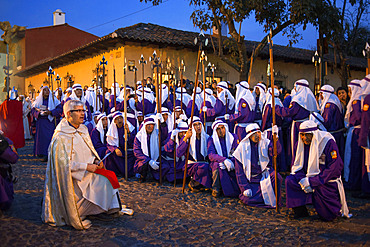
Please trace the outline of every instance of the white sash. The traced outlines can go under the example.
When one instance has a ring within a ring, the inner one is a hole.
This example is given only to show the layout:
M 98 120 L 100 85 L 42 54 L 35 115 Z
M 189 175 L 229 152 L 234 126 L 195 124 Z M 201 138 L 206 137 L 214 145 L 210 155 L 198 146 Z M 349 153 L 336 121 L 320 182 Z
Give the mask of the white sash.
M 271 182 L 270 174 L 267 168 L 263 173 L 262 171 L 262 177 L 260 181 L 261 190 L 264 201 L 265 204 L 274 207 L 276 207 L 276 199 L 275 195 Z
M 340 201 L 342 206 L 340 211 L 342 215 L 342 217 L 346 217 L 348 218 L 352 217 L 352 214 L 349 213 L 349 210 L 346 201 L 345 193 L 343 185 L 341 178 L 341 177 L 338 178 L 333 180 L 329 180 L 329 182 L 335 182 L 337 183 L 340 197 Z
M 347 183 L 349 179 L 349 175 L 350 171 L 349 166 L 351 159 L 351 145 L 353 132 L 355 128 L 359 128 L 362 126 L 360 125 L 356 125 L 358 126 L 351 127 L 348 129 L 346 141 L 345 147 L 344 162 L 344 178 Z

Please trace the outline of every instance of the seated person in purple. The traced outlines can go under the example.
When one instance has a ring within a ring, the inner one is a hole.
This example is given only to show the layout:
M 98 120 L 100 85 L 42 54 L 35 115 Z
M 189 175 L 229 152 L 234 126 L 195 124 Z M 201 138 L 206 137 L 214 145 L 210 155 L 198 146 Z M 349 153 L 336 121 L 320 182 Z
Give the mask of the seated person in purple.
M 191 179 L 188 185 L 191 191 L 196 192 L 205 188 L 211 188 L 212 184 L 212 175 L 210 166 L 208 160 L 207 145 L 207 141 L 209 137 L 205 132 L 203 125 L 199 117 L 194 116 L 191 130 L 192 132 L 190 139 L 189 157 L 188 164 L 187 174 Z M 190 118 L 188 122 L 190 125 Z M 188 145 L 186 142 L 186 147 Z
M 194 116 L 200 117 L 199 116 L 200 110 L 203 106 L 203 98 L 201 94 L 203 94 L 202 89 L 199 87 L 197 87 L 196 92 L 195 98 L 194 111 Z M 192 95 L 191 99 L 188 104 L 186 108 L 185 107 L 187 119 L 191 117 L 192 109 L 193 96 L 195 95 Z
M 93 128 L 92 119 L 92 113 L 90 105 L 85 98 L 83 89 L 82 88 L 80 84 L 74 84 L 72 87 L 72 91 L 71 95 L 67 98 L 65 102 L 66 102 L 72 99 L 74 100 L 78 100 L 83 102 L 85 106 L 85 112 L 84 123 L 83 123 L 88 129 L 88 131 L 90 134 Z
M 144 96 L 144 100 L 143 102 L 142 99 L 142 87 L 140 85 L 136 91 L 137 93 L 136 110 L 139 111 L 143 112 L 143 116 L 147 116 L 154 113 L 156 107 L 155 98 L 150 88 L 146 87 L 145 86 Z M 143 108 L 143 103 L 144 101 L 144 111 Z
M 266 99 L 266 85 L 260 82 L 254 87 L 253 95 L 255 99 L 255 110 L 254 108 L 255 116 L 255 122 L 259 124 L 261 126 L 262 121 L 262 117 L 263 107 L 265 103 Z
M 208 108 L 211 109 L 215 106 L 216 100 L 217 99 L 213 96 L 213 92 L 212 89 L 208 88 L 206 88 L 205 92 L 206 104 L 204 109 Z M 215 116 L 206 116 L 206 119 L 205 130 L 208 135 L 211 135 L 213 131 L 212 130 L 212 124 L 215 120 Z M 204 123 L 204 114 L 202 110 L 203 109 L 203 105 L 200 109 L 201 112 L 199 116 L 201 118 L 201 122 Z M 203 97 L 203 94 L 202 95 Z
M 261 130 L 271 142 L 273 141 L 272 128 L 272 90 L 270 87 L 267 94 L 266 95 L 266 101 L 265 105 L 263 109 Z M 277 163 L 278 171 L 283 172 L 291 171 L 290 170 L 290 166 L 286 161 L 284 146 L 282 145 L 282 141 L 280 138 L 278 141 L 282 149 L 282 151 L 278 154 L 277 159 Z M 276 127 L 278 127 L 279 131 L 278 136 L 282 137 L 283 135 L 281 129 L 283 121 L 283 120 L 280 116 L 276 116 L 275 112 Z M 278 89 L 274 88 L 275 101 L 275 105 L 284 106 L 281 102 L 279 97 L 279 93 Z
M 224 196 L 231 197 L 238 197 L 240 193 L 235 174 L 234 168 L 235 158 L 231 156 L 237 146 L 237 136 L 229 132 L 227 124 L 220 120 L 216 120 L 212 125 L 213 133 L 208 139 L 207 144 L 208 155 L 212 172 L 212 196 L 219 197 L 223 191 Z
M 111 94 L 109 100 L 109 107 L 110 111 L 114 106 L 115 108 L 115 100 L 116 102 L 116 107 L 119 103 L 119 100 L 118 102 L 117 98 L 120 94 L 120 88 L 118 83 L 116 82 L 112 84 L 111 89 Z M 115 87 L 117 88 L 114 88 Z
M 296 81 L 294 85 L 295 92 L 296 92 L 293 96 L 289 107 L 282 107 L 278 105 L 276 107 L 276 114 L 284 119 L 288 117 L 292 118 L 292 124 L 290 136 L 290 144 L 289 148 L 291 149 L 291 153 L 294 154 L 295 152 L 294 148 L 298 140 L 299 125 L 304 121 L 308 119 L 310 112 L 317 112 L 318 110 L 317 103 L 315 97 L 309 87 L 309 83 L 306 79 L 301 79 Z
M 125 127 L 128 135 L 127 140 L 127 176 L 130 177 L 134 175 L 134 171 L 133 166 L 135 162 L 135 157 L 133 153 L 132 146 L 135 137 L 136 131 L 134 127 L 129 121 L 127 124 L 124 124 L 123 114 L 119 111 L 114 113 L 113 118 L 108 130 L 107 135 L 107 153 L 110 152 L 111 153 L 106 159 L 105 165 L 107 169 L 115 172 L 117 176 L 120 175 L 125 176 L 126 172 L 125 161 Z
M 173 103 L 172 103 L 170 98 L 169 95 L 169 89 L 167 85 L 166 84 L 162 84 L 162 97 L 161 106 L 172 110 L 173 108 Z
M 159 154 L 159 150 L 162 146 L 161 144 L 159 147 L 159 131 L 156 125 L 155 119 L 152 117 L 145 118 L 141 127 L 135 138 L 134 143 L 133 150 L 136 160 L 134 166 L 134 171 L 139 178 L 139 182 L 144 182 L 146 179 L 150 171 L 154 179 L 159 180 L 160 178 Z M 162 162 L 162 178 L 164 178 L 169 167 L 166 162 Z M 165 139 L 161 135 L 162 144 Z
M 11 164 L 15 164 L 19 157 L 14 147 L 12 146 L 13 142 L 9 139 L 3 136 L 2 130 L 0 133 L 0 138 L 1 142 L 0 143 L 0 217 L 2 214 L 2 210 L 6 210 L 10 207 L 12 202 L 14 198 L 13 182 L 14 180 L 11 171 Z
M 320 114 L 323 116 L 324 120 L 323 124 L 327 131 L 333 135 L 337 144 L 339 149 L 339 153 L 342 159 L 344 158 L 345 139 L 344 138 L 344 117 L 343 108 L 341 103 L 339 99 L 334 93 L 335 91 L 333 87 L 329 85 L 325 85 L 321 87 L 320 92 L 321 105 L 320 106 Z
M 233 154 L 236 160 L 235 169 L 237 180 L 241 193 L 239 197 L 246 205 L 267 208 L 276 208 L 275 179 L 275 172 L 272 165 L 273 151 L 273 143 L 262 134 L 258 124 L 254 123 L 246 127 L 246 137 L 241 141 Z M 281 187 L 282 177 L 278 173 L 278 204 L 281 205 Z M 277 153 L 281 153 L 281 147 L 279 143 L 277 143 Z M 277 127 L 275 129 L 277 133 Z
M 96 127 L 92 130 L 91 134 L 91 138 L 93 145 L 99 156 L 102 159 L 105 155 L 108 149 L 106 137 L 109 126 L 108 123 L 108 119 L 105 113 L 103 113 L 97 116 L 97 123 Z
M 312 203 L 320 218 L 326 221 L 331 221 L 341 215 L 350 217 L 345 198 L 343 186 L 341 179 L 341 174 L 343 167 L 343 163 L 338 148 L 332 135 L 327 132 L 318 130 L 316 123 L 310 120 L 303 122 L 300 126 L 299 133 L 300 137 L 298 141 L 293 165 L 291 171 L 291 175 L 287 176 L 285 181 L 286 185 L 286 204 L 287 208 L 292 208 L 296 219 L 309 216 L 306 205 Z
M 183 179 L 184 175 L 184 168 L 187 148 L 187 144 L 190 138 L 191 134 L 191 129 L 189 130 L 187 122 L 182 121 L 178 121 L 177 128 L 172 131 L 169 136 L 165 142 L 164 148 L 163 157 L 162 161 L 166 161 L 168 163 L 169 169 L 166 174 L 166 178 L 169 182 L 173 182 L 175 178 L 175 165 L 176 164 L 176 180 Z M 174 150 L 176 150 L 176 157 L 174 154 Z M 177 159 L 175 164 L 174 159 Z
M 176 99 L 175 104 L 176 108 L 179 105 L 182 110 L 186 110 L 187 107 L 189 103 L 192 99 L 190 95 L 187 93 L 186 89 L 182 87 L 178 87 L 176 90 Z M 181 104 L 182 102 L 182 106 Z
M 237 90 L 236 93 L 236 105 L 234 114 L 226 114 L 225 119 L 236 124 L 234 130 L 235 128 L 235 133 L 238 137 L 239 142 L 244 138 L 246 134 L 245 129 L 248 125 L 254 123 L 255 117 L 255 113 L 254 109 L 256 104 L 253 96 L 249 89 L 249 85 L 245 80 L 236 85 Z
M 32 107 L 31 113 L 33 117 L 36 122 L 36 129 L 34 145 L 34 155 L 43 157 L 43 161 L 47 161 L 48 149 L 50 143 L 55 129 L 59 121 L 60 117 L 62 113 L 62 107 L 58 99 L 51 92 L 48 86 L 44 86 L 33 104 L 33 109 Z

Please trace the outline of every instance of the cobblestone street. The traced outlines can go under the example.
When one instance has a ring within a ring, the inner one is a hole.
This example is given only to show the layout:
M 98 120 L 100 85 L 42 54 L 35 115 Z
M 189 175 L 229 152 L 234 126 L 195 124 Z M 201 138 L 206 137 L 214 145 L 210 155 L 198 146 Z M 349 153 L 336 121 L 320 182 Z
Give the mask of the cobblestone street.
M 283 207 L 278 215 L 274 210 L 270 210 L 248 207 L 240 203 L 238 199 L 221 198 L 215 199 L 208 193 L 192 193 L 188 191 L 182 195 L 180 184 L 175 188 L 170 184 L 166 183 L 162 186 L 158 186 L 156 182 L 151 181 L 140 184 L 135 177 L 126 182 L 123 178 L 119 179 L 121 186 L 120 193 L 123 203 L 134 210 L 134 216 L 123 216 L 111 222 L 92 221 L 93 225 L 90 229 L 83 231 L 75 230 L 71 227 L 52 227 L 41 222 L 41 202 L 43 193 L 44 179 L 46 164 L 32 155 L 33 141 L 28 141 L 25 147 L 19 150 L 20 158 L 19 162 L 13 166 L 13 173 L 20 179 L 15 185 L 15 199 L 12 206 L 0 219 L 0 246 L 130 246 L 254 246 L 258 245 L 265 246 L 275 245 L 280 246 L 320 245 L 337 246 L 347 245 L 362 246 L 370 246 L 370 201 L 352 198 L 347 192 L 347 200 L 350 211 L 354 216 L 350 219 L 338 219 L 330 223 L 321 221 L 310 207 L 311 217 L 301 220 L 289 220 L 287 216 L 288 210 Z

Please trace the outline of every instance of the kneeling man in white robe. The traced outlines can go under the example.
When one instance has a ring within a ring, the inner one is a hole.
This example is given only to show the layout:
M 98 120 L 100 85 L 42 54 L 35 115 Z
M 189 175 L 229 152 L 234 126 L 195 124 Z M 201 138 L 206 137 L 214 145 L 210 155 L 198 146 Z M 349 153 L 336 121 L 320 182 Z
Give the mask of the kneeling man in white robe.
M 85 218 L 90 215 L 98 215 L 104 213 L 110 214 L 117 213 L 120 209 L 120 200 L 118 194 L 119 183 L 114 173 L 104 169 L 103 163 L 93 146 L 86 126 L 82 124 L 84 120 L 84 105 L 81 101 L 75 100 L 70 100 L 64 104 L 63 109 L 65 116 L 56 128 L 48 151 L 48 162 L 46 171 L 44 195 L 42 209 L 42 221 L 56 227 L 57 226 L 70 225 L 77 229 L 86 229 L 91 226 L 91 222 Z

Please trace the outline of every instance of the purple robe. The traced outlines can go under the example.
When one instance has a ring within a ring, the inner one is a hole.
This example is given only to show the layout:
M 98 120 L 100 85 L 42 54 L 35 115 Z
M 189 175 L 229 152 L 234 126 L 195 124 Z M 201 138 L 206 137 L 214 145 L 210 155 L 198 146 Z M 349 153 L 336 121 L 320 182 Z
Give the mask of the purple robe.
M 110 170 L 115 172 L 117 176 L 120 175 L 125 176 L 125 143 L 124 132 L 124 128 L 123 126 L 120 128 L 117 127 L 119 139 L 119 147 L 109 145 L 108 143 L 107 148 L 107 149 L 106 153 L 111 152 L 111 153 L 106 159 L 105 166 L 107 170 Z M 135 138 L 136 132 L 134 129 L 130 134 L 128 139 L 127 142 L 127 163 L 128 177 L 130 177 L 134 175 L 134 171 L 133 167 L 135 162 L 135 157 L 133 153 L 132 147 L 132 143 L 133 143 Z M 118 156 L 115 152 L 117 148 L 122 152 L 122 156 Z
M 109 116 L 110 111 L 109 106 L 109 102 L 105 97 L 104 99 L 104 112 L 103 109 L 103 105 L 102 103 L 101 109 L 99 109 L 102 113 L 105 112 L 107 116 L 108 114 Z M 98 95 L 98 96 L 100 100 L 100 102 L 103 102 L 102 99 L 103 98 L 102 95 Z
M 276 115 L 282 117 L 283 119 L 287 117 L 290 117 L 294 122 L 292 123 L 293 133 L 293 143 L 288 143 L 290 144 L 287 148 L 291 149 L 292 153 L 294 153 L 295 149 L 291 147 L 295 147 L 298 140 L 298 136 L 299 128 L 300 124 L 305 120 L 308 120 L 310 113 L 309 111 L 301 106 L 297 103 L 296 102 L 292 102 L 289 106 L 290 107 L 282 107 L 278 105 L 276 105 Z M 290 132 L 289 136 L 290 141 L 292 138 Z M 291 164 L 293 163 L 294 159 L 291 159 Z
M 187 107 L 185 109 L 186 116 L 189 118 L 191 117 L 192 109 L 192 104 L 193 100 L 190 100 Z M 199 117 L 200 113 L 200 109 L 198 109 L 197 104 L 194 104 L 194 116 L 195 116 Z M 202 105 L 203 107 L 203 104 Z
M 342 159 L 344 158 L 345 141 L 344 136 L 343 130 L 344 128 L 344 117 L 337 105 L 336 105 L 332 103 L 327 103 L 323 112 L 322 115 L 324 119 L 324 123 L 323 124 L 327 131 L 331 133 L 335 139 L 339 149 L 339 153 Z M 341 130 L 342 128 L 342 131 L 338 131 Z
M 141 142 L 135 137 L 133 147 L 133 151 L 136 159 L 135 161 L 134 168 L 134 172 L 137 173 L 147 175 L 147 172 L 150 171 L 154 179 L 159 180 L 160 176 L 160 170 L 153 170 L 149 164 L 150 159 L 151 161 L 150 152 L 150 135 L 148 135 L 147 140 L 148 150 L 149 156 L 145 155 L 142 150 L 141 146 Z M 169 169 L 169 164 L 163 159 L 161 159 L 162 163 L 162 178 L 164 178 Z M 162 144 L 164 143 L 163 140 L 165 140 L 162 131 L 161 139 Z M 159 157 L 158 160 L 156 161 L 159 161 Z
M 106 153 L 108 148 L 106 139 L 107 129 L 104 130 L 104 142 L 101 141 L 100 136 L 100 132 L 96 129 L 98 128 L 94 128 L 91 133 L 91 139 L 94 147 L 98 154 L 101 159 L 105 156 Z
M 325 155 L 325 164 L 319 164 L 320 174 L 310 177 L 309 178 L 309 183 L 314 192 L 306 194 L 298 183 L 302 178 L 306 177 L 310 146 L 308 145 L 304 145 L 304 157 L 303 168 L 294 174 L 287 176 L 285 181 L 286 185 L 286 204 L 287 208 L 297 207 L 312 203 L 318 214 L 321 218 L 327 221 L 330 221 L 341 215 L 340 211 L 341 209 L 341 205 L 337 182 L 329 182 L 340 177 L 343 167 L 343 162 L 339 155 L 332 157 L 331 153 L 334 151 L 338 154 L 339 152 L 338 148 L 334 140 L 329 140 L 326 145 L 323 152 Z
M 247 178 L 244 171 L 243 164 L 236 160 L 235 167 L 235 171 L 237 180 L 241 193 L 239 197 L 246 205 L 260 207 L 269 208 L 273 208 L 270 206 L 265 204 L 262 194 L 260 183 L 262 176 L 262 172 L 259 162 L 258 147 L 258 143 L 250 141 L 251 155 L 251 177 L 250 182 Z M 270 161 L 267 167 L 269 170 L 271 182 L 272 186 L 275 192 L 275 174 L 274 170 L 272 166 L 273 148 L 273 144 L 271 141 L 268 148 L 269 150 L 269 155 Z M 281 203 L 281 192 L 280 194 L 282 178 L 278 173 L 278 205 L 282 204 Z M 247 197 L 243 195 L 243 192 L 248 189 L 252 189 L 252 197 Z M 281 146 L 277 144 L 277 153 L 279 154 L 281 151 Z
M 188 176 L 192 177 L 192 179 L 201 184 L 205 187 L 210 189 L 212 185 L 212 181 L 211 170 L 209 163 L 206 161 L 206 157 L 203 156 L 200 151 L 201 149 L 201 141 L 200 139 L 196 139 L 195 146 L 197 161 L 194 158 L 190 153 L 189 156 L 189 160 L 193 161 L 195 163 L 189 163 L 187 172 Z M 188 145 L 186 142 L 186 146 Z
M 359 136 L 361 128 L 354 128 L 352 136 L 351 147 L 351 158 L 349 164 L 349 173 L 348 182 L 344 182 L 345 188 L 351 190 L 361 190 L 362 176 L 362 158 L 364 153 L 362 148 L 358 145 Z M 355 100 L 352 104 L 353 110 L 350 114 L 349 121 L 349 126 L 357 126 L 361 124 L 362 111 L 361 108 L 361 101 Z
M 142 101 L 137 102 L 136 109 L 138 111 L 144 112 L 145 116 L 149 114 L 153 114 L 155 112 L 156 104 L 155 102 L 151 103 L 149 100 L 145 99 L 144 100 L 145 113 L 143 110 L 143 108 Z M 144 96 L 145 98 L 145 95 Z
M 48 148 L 52 138 L 56 125 L 59 121 L 58 119 L 61 115 L 62 111 L 62 107 L 60 103 L 56 108 L 51 111 L 51 116 L 56 117 L 52 121 L 48 120 L 48 116 L 42 116 L 39 111 L 34 108 L 31 110 L 31 114 L 36 122 L 36 130 L 34 142 L 34 155 L 39 156 L 37 155 L 48 156 Z M 47 107 L 48 105 L 48 99 L 43 99 L 43 105 Z
M 259 106 L 259 102 L 260 96 L 256 96 L 255 101 L 256 103 L 254 111 L 255 113 L 255 122 L 258 122 L 262 120 L 262 113 Z
M 218 117 L 222 117 L 226 114 L 233 114 L 234 112 L 234 110 L 226 109 L 226 105 L 220 100 L 217 98 L 216 97 L 216 102 L 213 108 L 208 108 L 207 110 L 206 117 L 212 117 L 216 118 Z M 229 129 L 232 133 L 233 128 L 234 130 L 234 126 L 233 122 L 230 121 L 228 123 Z M 212 134 L 211 132 L 209 135 L 211 136 Z M 206 133 L 208 134 L 208 132 Z
M 215 116 L 208 116 L 206 113 L 206 129 L 205 127 L 206 132 L 208 135 L 212 135 L 213 131 L 211 125 L 212 127 L 212 124 L 215 120 Z M 205 115 L 203 111 L 201 112 L 199 117 L 200 117 L 202 123 L 204 123 L 204 115 Z M 206 102 L 206 107 L 210 109 L 212 108 L 211 102 L 207 101 Z
M 370 94 L 369 94 L 364 98 L 363 105 L 363 109 L 361 117 L 361 127 L 359 135 L 358 143 L 360 147 L 368 147 L 367 143 L 370 138 L 370 108 L 369 110 L 370 102 Z M 363 150 L 362 169 L 362 182 L 361 186 L 362 192 L 366 193 L 370 193 L 370 184 L 366 166 L 365 163 L 365 153 Z
M 238 124 L 253 123 L 255 118 L 255 111 L 250 111 L 249 104 L 243 99 L 242 98 L 239 102 L 238 109 L 238 113 L 231 114 L 229 117 L 229 121 L 235 124 Z M 235 128 L 235 134 L 237 134 L 238 138 L 239 142 L 240 141 L 246 136 L 245 127 L 243 127 L 236 125 Z
M 207 142 L 208 158 L 209 156 L 211 170 L 213 171 L 218 170 L 220 176 L 221 188 L 225 196 L 232 197 L 238 197 L 240 193 L 236 178 L 235 171 L 233 170 L 229 172 L 227 169 L 223 169 L 219 168 L 219 163 L 224 161 L 228 158 L 235 163 L 235 158 L 230 156 L 227 152 L 225 138 L 219 138 L 222 151 L 222 155 L 217 153 L 212 136 L 210 136 Z M 230 150 L 235 150 L 237 146 L 237 137 L 235 134 L 231 134 L 235 137 Z
M 8 168 L 6 168 L 6 165 L 10 163 L 11 164 L 15 164 L 19 158 L 17 154 L 13 151 L 11 147 L 9 146 L 0 154 L 0 210 L 4 210 L 8 209 L 11 205 L 12 201 L 14 200 L 14 196 L 13 183 L 12 178 L 9 177 L 8 172 Z M 10 146 L 11 145 L 13 144 L 11 140 L 5 137 L 5 138 L 8 142 Z
M 166 178 L 169 182 L 173 182 L 174 180 L 174 151 L 176 144 L 169 136 L 165 142 L 163 155 L 167 161 L 168 163 L 169 168 L 167 173 L 166 174 Z M 184 175 L 184 171 L 186 155 L 187 145 L 188 144 L 183 141 L 184 136 L 182 139 L 181 137 L 180 143 L 176 149 L 176 156 L 178 159 L 176 162 L 176 180 L 179 179 L 183 179 Z

